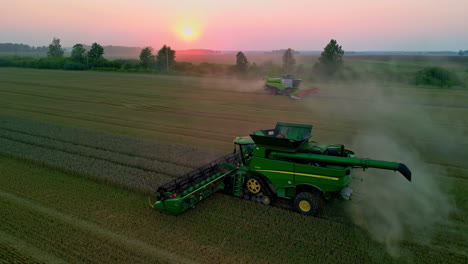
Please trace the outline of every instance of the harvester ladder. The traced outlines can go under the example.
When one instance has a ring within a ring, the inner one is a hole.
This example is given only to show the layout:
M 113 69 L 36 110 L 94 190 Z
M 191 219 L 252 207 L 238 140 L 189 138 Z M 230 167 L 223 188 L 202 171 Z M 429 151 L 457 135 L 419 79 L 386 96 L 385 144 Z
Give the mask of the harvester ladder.
M 242 193 L 243 176 L 243 174 L 236 172 L 234 176 L 234 182 L 233 191 L 233 195 L 237 197 L 241 197 Z

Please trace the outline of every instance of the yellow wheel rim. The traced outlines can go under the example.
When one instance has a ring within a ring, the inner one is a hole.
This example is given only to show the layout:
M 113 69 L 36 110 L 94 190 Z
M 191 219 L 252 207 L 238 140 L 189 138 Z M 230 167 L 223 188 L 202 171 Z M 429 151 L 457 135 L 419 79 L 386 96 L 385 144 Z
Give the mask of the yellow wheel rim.
M 304 200 L 301 200 L 299 203 L 299 208 L 302 210 L 300 211 L 307 212 L 311 210 L 311 205 L 308 201 Z
M 252 178 L 248 180 L 246 184 L 247 188 L 251 193 L 256 194 L 260 192 L 261 188 L 260 183 L 255 179 Z

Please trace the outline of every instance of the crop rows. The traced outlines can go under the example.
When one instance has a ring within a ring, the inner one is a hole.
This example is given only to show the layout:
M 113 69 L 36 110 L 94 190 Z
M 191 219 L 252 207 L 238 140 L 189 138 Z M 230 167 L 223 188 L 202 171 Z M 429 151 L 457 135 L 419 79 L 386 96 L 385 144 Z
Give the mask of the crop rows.
M 0 138 L 8 139 L 14 141 L 48 149 L 62 151 L 70 154 L 74 154 L 111 162 L 125 166 L 151 172 L 159 173 L 174 177 L 177 177 L 190 171 L 192 169 L 183 166 L 162 162 L 156 160 L 123 154 L 106 150 L 98 149 L 89 147 L 46 138 L 18 132 L 15 132 L 0 128 Z
M 0 138 L 1 152 L 5 154 L 40 163 L 48 166 L 75 173 L 83 174 L 112 184 L 147 193 L 156 189 L 161 184 L 171 179 L 170 176 L 142 170 L 129 167 L 103 160 L 69 153 L 37 146 L 7 139 Z
M 28 120 L 0 115 L 0 142 L 2 146 L 0 152 L 6 154 L 37 162 L 49 166 L 75 173 L 79 173 L 120 186 L 145 193 L 153 192 L 157 187 L 173 178 L 178 177 L 190 171 L 216 153 L 176 144 L 158 143 L 83 129 L 77 129 L 54 125 L 42 122 Z
M 212 160 L 224 154 L 219 152 L 210 150 L 202 149 L 191 146 L 162 142 L 157 142 L 119 135 L 79 128 L 66 127 L 38 121 L 30 120 L 4 115 L 0 115 L 0 128 L 4 128 L 16 131 L 43 137 L 54 140 L 59 140 L 65 142 L 94 148 L 104 150 L 116 152 L 123 154 L 166 162 L 187 167 L 196 168 L 205 164 Z
M 35 245 L 39 248 L 55 254 L 66 259 L 71 262 L 92 263 L 151 263 L 151 260 L 145 255 L 140 254 L 128 248 L 118 240 L 107 241 L 101 234 L 93 232 L 86 227 L 70 223 L 63 219 L 31 210 L 28 207 L 6 201 L 2 201 L 2 207 L 0 210 L 0 214 L 3 224 L 1 230 L 6 233 Z
M 38 261 L 34 259 L 29 256 L 23 254 L 11 246 L 0 242 L 0 264 L 9 263 L 9 264 L 16 263 L 20 264 L 39 263 L 44 263 Z

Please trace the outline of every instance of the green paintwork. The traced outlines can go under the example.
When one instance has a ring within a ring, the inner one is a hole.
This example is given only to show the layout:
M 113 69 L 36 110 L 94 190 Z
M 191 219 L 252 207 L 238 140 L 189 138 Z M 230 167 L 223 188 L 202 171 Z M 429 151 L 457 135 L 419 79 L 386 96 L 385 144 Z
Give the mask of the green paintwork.
M 338 192 L 347 187 L 352 179 L 352 167 L 373 168 L 392 170 L 398 170 L 406 179 L 411 180 L 411 173 L 404 164 L 392 162 L 356 158 L 352 151 L 345 149 L 343 145 L 319 144 L 311 140 L 312 125 L 304 125 L 284 123 L 277 123 L 275 129 L 256 131 L 250 135 L 254 142 L 251 157 L 246 163 L 250 172 L 263 175 L 273 187 L 277 196 L 285 198 L 294 198 L 297 186 L 309 186 L 322 192 Z M 243 139 L 238 144 L 245 144 L 249 140 Z
M 164 210 L 177 215 L 194 206 L 199 202 L 217 191 L 225 189 L 224 179 L 230 181 L 232 186 L 230 190 L 235 197 L 241 197 L 244 183 L 246 177 L 256 175 L 266 181 L 274 196 L 290 199 L 294 199 L 298 192 L 309 191 L 320 191 L 327 200 L 331 198 L 347 187 L 352 179 L 352 169 L 357 167 L 366 168 L 376 168 L 399 171 L 406 179 L 411 180 L 411 171 L 402 163 L 355 158 L 354 152 L 346 149 L 341 145 L 320 144 L 310 140 L 312 136 L 312 125 L 294 124 L 278 122 L 274 129 L 254 131 L 249 137 L 238 137 L 234 139 L 234 143 L 240 152 L 237 162 L 221 164 L 228 172 L 217 174 L 183 192 L 176 197 L 170 197 L 170 193 L 152 206 L 155 208 Z
M 187 210 L 194 207 L 198 203 L 218 191 L 223 190 L 225 186 L 223 182 L 224 178 L 232 173 L 235 169 L 229 171 L 225 173 L 218 173 L 214 175 L 208 179 L 186 190 L 182 193 L 177 194 L 175 197 L 169 198 L 168 197 L 157 201 L 152 205 L 153 208 L 158 209 L 169 212 L 174 215 L 178 215 Z M 169 192 L 168 195 L 172 195 Z
M 265 88 L 271 91 L 275 94 L 284 94 L 288 95 L 293 94 L 297 91 L 302 80 L 300 79 L 295 79 L 294 76 L 290 75 L 284 75 L 280 78 L 266 78 L 265 81 Z

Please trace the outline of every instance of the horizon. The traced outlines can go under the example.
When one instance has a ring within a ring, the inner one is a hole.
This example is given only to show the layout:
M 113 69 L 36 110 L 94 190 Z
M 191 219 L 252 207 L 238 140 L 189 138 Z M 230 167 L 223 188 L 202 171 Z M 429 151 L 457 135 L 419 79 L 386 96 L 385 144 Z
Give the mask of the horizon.
M 144 47 L 149 46 L 157 48 L 165 44 L 176 50 L 203 49 L 222 51 L 266 51 L 290 48 L 300 51 L 320 51 L 332 39 L 336 39 L 343 49 L 349 51 L 402 51 L 455 51 L 468 49 L 468 34 L 463 34 L 466 30 L 465 13 L 468 8 L 468 2 L 427 0 L 423 3 L 398 0 L 384 0 L 377 2 L 369 0 L 346 1 L 338 0 L 331 5 L 324 1 L 291 0 L 287 7 L 279 1 L 258 0 L 252 3 L 243 0 L 230 3 L 209 0 L 198 2 L 179 1 L 175 3 L 138 0 L 131 3 L 123 0 L 104 0 L 97 2 L 86 0 L 78 2 L 65 2 L 58 0 L 22 0 L 3 3 L 3 10 L 8 10 L 0 19 L 0 42 L 19 43 L 35 46 L 48 46 L 54 37 L 59 38 L 63 47 L 71 47 L 77 43 L 91 43 L 96 42 L 104 46 Z
M 458 53 L 459 50 L 403 50 L 344 50 L 345 53 L 374 53 L 378 54 L 379 52 L 388 53 L 451 53 Z M 232 53 L 240 51 L 246 53 L 270 52 L 281 50 L 285 50 L 288 48 L 284 48 L 275 50 L 216 50 L 204 48 L 188 48 L 184 49 L 173 49 L 176 51 L 207 51 L 211 52 Z M 110 47 L 118 48 L 135 49 L 143 49 L 149 47 L 156 51 L 161 47 L 142 46 L 129 46 L 115 45 L 109 44 L 111 45 L 102 45 L 103 48 Z M 37 46 L 26 43 L 2 42 L 1 44 L 27 45 L 31 47 L 47 47 L 50 43 L 46 45 L 39 45 Z M 320 53 L 324 50 L 296 50 L 292 49 L 296 52 L 303 53 Z M 70 52 L 74 48 L 71 46 L 65 46 L 61 45 L 65 52 Z M 89 48 L 92 44 L 79 43 Z

